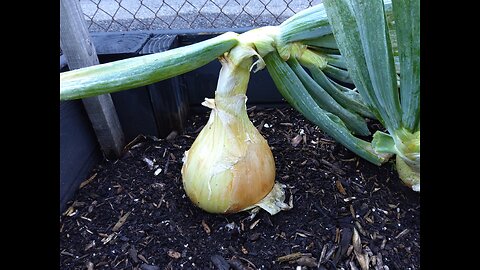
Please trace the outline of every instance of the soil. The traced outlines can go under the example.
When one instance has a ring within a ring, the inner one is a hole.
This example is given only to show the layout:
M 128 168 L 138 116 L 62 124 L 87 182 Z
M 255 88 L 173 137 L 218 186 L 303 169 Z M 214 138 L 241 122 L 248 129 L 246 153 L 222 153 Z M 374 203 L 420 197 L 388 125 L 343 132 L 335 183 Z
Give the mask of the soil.
M 370 269 L 420 269 L 420 195 L 402 184 L 394 170 L 393 161 L 378 167 L 358 157 L 341 145 L 334 141 L 290 107 L 262 109 L 252 107 L 247 110 L 252 121 L 269 143 L 276 161 L 276 180 L 286 185 L 287 203 L 293 195 L 293 209 L 271 216 L 262 209 L 254 216 L 250 211 L 227 215 L 209 214 L 194 206 L 184 193 L 180 172 L 183 154 L 191 145 L 208 118 L 208 113 L 192 116 L 184 133 L 180 135 L 173 133 L 166 139 L 140 136 L 130 143 L 122 159 L 102 162 L 82 184 L 69 208 L 60 218 L 60 269 L 298 269 Z M 379 129 L 379 124 L 370 122 L 371 130 Z

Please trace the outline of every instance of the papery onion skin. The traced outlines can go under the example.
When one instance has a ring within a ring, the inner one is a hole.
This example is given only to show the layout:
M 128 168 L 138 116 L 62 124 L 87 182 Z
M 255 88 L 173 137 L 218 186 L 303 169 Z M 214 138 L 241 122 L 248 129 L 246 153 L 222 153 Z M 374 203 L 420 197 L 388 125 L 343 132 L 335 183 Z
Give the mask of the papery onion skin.
M 245 116 L 240 119 L 226 117 L 228 122 L 220 115 L 224 113 L 216 108 L 211 111 L 210 119 L 186 154 L 186 159 L 182 168 L 182 172 L 184 188 L 188 196 L 194 204 L 210 213 L 235 213 L 255 204 L 265 197 L 273 188 L 275 177 L 275 165 L 272 153 L 266 141 L 251 122 L 245 112 Z
M 247 47 L 238 46 L 219 60 L 222 64 L 214 100 L 207 100 L 202 104 L 212 109 L 209 120 L 185 155 L 182 170 L 183 185 L 186 193 L 193 203 L 204 210 L 211 213 L 235 213 L 251 207 L 263 199 L 272 189 L 275 183 L 275 165 L 273 155 L 266 141 L 249 119 L 246 110 L 246 95 L 252 61 L 251 56 L 255 53 L 252 49 Z

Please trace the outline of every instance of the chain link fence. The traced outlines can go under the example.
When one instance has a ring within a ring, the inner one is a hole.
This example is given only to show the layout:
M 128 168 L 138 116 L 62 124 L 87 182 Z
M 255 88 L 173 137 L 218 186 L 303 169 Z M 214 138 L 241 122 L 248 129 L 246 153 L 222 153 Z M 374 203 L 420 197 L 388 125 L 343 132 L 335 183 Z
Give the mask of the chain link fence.
M 321 0 L 79 0 L 90 32 L 126 31 L 143 30 L 176 29 L 203 29 L 257 27 L 269 25 L 278 25 L 292 15 L 308 7 L 321 3 Z

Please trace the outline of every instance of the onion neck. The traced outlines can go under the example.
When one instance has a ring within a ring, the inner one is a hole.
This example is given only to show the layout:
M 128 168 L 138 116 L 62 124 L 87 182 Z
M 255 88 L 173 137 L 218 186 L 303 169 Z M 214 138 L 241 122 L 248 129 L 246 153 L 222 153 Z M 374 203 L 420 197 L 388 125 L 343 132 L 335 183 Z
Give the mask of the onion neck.
M 250 76 L 250 70 L 252 63 L 253 49 L 246 46 L 237 46 L 219 59 L 222 66 L 219 76 L 217 87 L 215 92 L 214 107 L 213 109 L 220 113 L 221 112 L 229 115 L 249 122 L 249 121 L 246 111 L 246 93 Z

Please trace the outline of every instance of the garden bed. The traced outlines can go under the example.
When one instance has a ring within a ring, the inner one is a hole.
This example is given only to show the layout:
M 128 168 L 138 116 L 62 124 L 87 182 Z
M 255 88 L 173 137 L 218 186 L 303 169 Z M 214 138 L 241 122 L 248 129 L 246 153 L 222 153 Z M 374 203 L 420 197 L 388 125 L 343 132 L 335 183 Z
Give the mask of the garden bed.
M 420 269 L 420 196 L 402 184 L 390 163 L 378 167 L 358 157 L 323 133 L 292 108 L 288 107 L 263 109 L 252 107 L 248 110 L 250 118 L 270 144 L 276 163 L 276 180 L 286 185 L 287 203 L 292 199 L 293 209 L 271 216 L 261 209 L 255 216 L 248 212 L 226 215 L 209 214 L 195 207 L 185 195 L 180 174 L 183 152 L 188 149 L 207 120 L 209 113 L 192 116 L 188 121 L 185 133 L 162 140 L 140 136 L 132 142 L 121 159 L 103 162 L 91 173 L 91 177 L 83 182 L 73 201 L 60 219 L 60 269 L 230 269 L 295 269 L 299 266 L 310 269 L 362 269 L 361 263 L 369 262 L 370 269 Z M 380 126 L 374 123 L 369 123 L 372 131 Z

